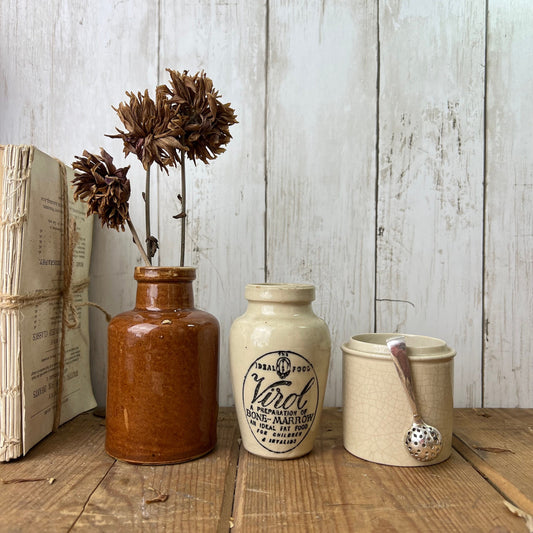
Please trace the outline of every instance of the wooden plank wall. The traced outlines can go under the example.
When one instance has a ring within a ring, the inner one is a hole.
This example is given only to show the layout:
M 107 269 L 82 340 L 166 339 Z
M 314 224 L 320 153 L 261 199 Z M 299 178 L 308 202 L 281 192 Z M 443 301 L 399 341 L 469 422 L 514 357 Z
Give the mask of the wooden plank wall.
M 221 325 L 220 404 L 232 405 L 227 346 L 230 323 L 246 309 L 242 290 L 247 282 L 312 282 L 318 287 L 315 311 L 329 323 L 334 343 L 326 404 L 342 404 L 341 344 L 354 334 L 370 331 L 398 331 L 444 337 L 456 350 L 455 403 L 459 406 L 533 407 L 532 317 L 533 313 L 533 155 L 532 146 L 533 102 L 533 5 L 527 0 L 496 0 L 461 2 L 410 0 L 223 0 L 110 2 L 102 0 L 1 0 L 0 9 L 0 143 L 31 143 L 68 163 L 84 149 L 106 148 L 122 163 L 121 142 L 103 137 L 120 125 L 111 107 L 124 99 L 124 91 L 151 89 L 168 78 L 164 68 L 206 70 L 225 100 L 232 102 L 240 118 L 227 152 L 209 166 L 189 167 L 189 217 L 187 262 L 197 267 L 196 302 L 219 318 Z M 132 307 L 134 299 L 133 265 L 141 263 L 128 236 L 97 228 L 94 241 L 91 298 L 114 313 Z M 177 213 L 178 173 L 156 176 L 153 224 L 161 241 L 160 265 L 178 262 L 178 231 L 172 215 Z M 105 319 L 94 311 L 91 332 L 94 386 L 100 403 L 105 399 L 106 353 Z M 143 168 L 129 157 L 134 183 L 133 215 L 141 228 Z

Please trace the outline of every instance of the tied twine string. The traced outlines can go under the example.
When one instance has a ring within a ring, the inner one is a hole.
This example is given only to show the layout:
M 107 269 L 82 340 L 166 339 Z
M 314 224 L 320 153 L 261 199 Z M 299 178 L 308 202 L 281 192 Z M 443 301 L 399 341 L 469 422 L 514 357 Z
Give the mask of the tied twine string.
M 79 233 L 76 230 L 75 221 L 70 219 L 66 170 L 65 165 L 61 162 L 59 162 L 60 173 L 61 177 L 61 191 L 63 207 L 63 252 L 64 264 L 62 297 L 62 318 L 59 363 L 59 369 L 53 427 L 54 433 L 58 428 L 60 423 L 62 404 L 62 396 L 64 383 L 65 339 L 66 327 L 73 329 L 79 325 L 79 316 L 73 302 L 73 295 L 71 290 L 73 266 L 73 256 L 74 248 L 79 237 Z
M 65 164 L 58 160 L 60 170 L 62 202 L 64 206 L 63 213 L 63 238 L 62 242 L 63 248 L 64 265 L 62 295 L 62 318 L 57 391 L 53 427 L 53 432 L 57 430 L 60 424 L 62 405 L 62 399 L 64 384 L 66 340 L 66 328 L 73 329 L 79 327 L 79 314 L 74 302 L 74 294 L 89 285 L 89 279 L 85 280 L 72 286 L 74 250 L 79 238 L 79 233 L 76 229 L 75 220 L 70 218 L 67 174 Z M 86 302 L 82 304 L 95 307 L 105 313 L 108 323 L 111 319 L 111 315 L 100 306 L 92 302 Z

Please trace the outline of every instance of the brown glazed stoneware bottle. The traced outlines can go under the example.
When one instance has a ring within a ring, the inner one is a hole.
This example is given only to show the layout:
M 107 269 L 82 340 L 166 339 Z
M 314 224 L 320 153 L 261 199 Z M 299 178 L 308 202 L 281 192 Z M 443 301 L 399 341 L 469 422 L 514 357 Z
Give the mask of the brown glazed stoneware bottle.
M 133 310 L 119 314 L 110 322 L 108 330 L 108 383 L 106 417 L 106 452 L 114 458 L 128 462 L 142 464 L 171 464 L 195 459 L 211 451 L 215 447 L 218 406 L 218 371 L 219 325 L 217 319 L 208 313 L 194 308 L 192 283 L 195 278 L 195 269 L 180 267 L 135 267 L 135 277 L 137 284 L 136 306 Z

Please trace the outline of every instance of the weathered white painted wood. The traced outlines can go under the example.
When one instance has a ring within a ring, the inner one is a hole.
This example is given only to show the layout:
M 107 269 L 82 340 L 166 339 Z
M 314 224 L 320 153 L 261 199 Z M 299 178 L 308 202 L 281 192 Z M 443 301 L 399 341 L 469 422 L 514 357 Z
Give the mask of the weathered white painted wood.
M 481 405 L 481 364 L 483 188 L 484 2 L 458 2 L 380 1 L 380 57 L 378 228 L 377 277 L 377 329 L 429 335 L 443 338 L 458 351 L 455 364 L 455 400 L 457 405 Z
M 206 166 L 200 161 L 195 168 L 191 161 L 186 161 L 187 182 L 188 226 L 186 263 L 197 267 L 195 299 L 198 307 L 208 310 L 218 318 L 221 326 L 219 396 L 221 405 L 233 404 L 228 357 L 228 334 L 232 321 L 245 310 L 244 284 L 264 281 L 264 173 L 265 35 L 266 7 L 264 2 L 216 2 L 205 0 L 189 3 L 164 0 L 160 3 L 163 15 L 161 19 L 160 72 L 161 83 L 167 83 L 169 78 L 164 69 L 187 70 L 192 74 L 203 69 L 212 80 L 224 103 L 231 102 L 240 122 L 229 129 L 233 138 L 227 146 L 227 151 Z M 162 173 L 159 177 L 159 199 L 160 203 L 159 234 L 161 250 L 160 264 L 179 264 L 179 238 L 178 223 L 170 217 L 181 210 L 176 196 L 180 192 L 179 171 L 171 171 L 168 177 Z
M 488 27 L 487 118 L 485 277 L 485 316 L 484 401 L 486 406 L 516 407 L 533 405 L 533 358 L 531 354 L 533 305 L 533 101 L 533 4 L 527 0 L 489 2 Z
M 227 358 L 227 334 L 232 320 L 245 309 L 244 284 L 257 281 L 309 281 L 317 286 L 316 312 L 330 324 L 334 346 L 326 404 L 341 404 L 341 343 L 357 332 L 392 329 L 441 336 L 457 349 L 455 404 L 533 407 L 531 332 L 533 270 L 532 213 L 533 161 L 531 153 L 533 14 L 530 2 L 489 0 L 487 29 L 484 2 L 422 2 L 414 0 L 245 1 L 145 2 L 3 0 L 0 4 L 0 143 L 31 143 L 68 163 L 85 148 L 94 151 L 103 146 L 123 163 L 121 142 L 103 137 L 121 124 L 111 108 L 125 98 L 124 91 L 151 89 L 167 78 L 164 67 L 207 71 L 226 101 L 231 101 L 240 117 L 227 152 L 208 167 L 188 165 L 189 202 L 188 262 L 198 267 L 196 303 L 219 317 L 222 330 L 220 404 L 232 404 Z M 114 313 L 132 307 L 134 298 L 133 266 L 141 262 L 128 234 L 97 228 L 94 241 L 91 298 Z M 178 175 L 171 173 L 156 185 L 153 226 L 162 242 L 161 264 L 177 263 L 179 241 L 173 216 L 177 211 Z M 92 311 L 93 378 L 99 402 L 105 400 L 106 354 L 106 324 L 99 312 Z M 140 191 L 145 177 L 139 162 L 129 156 L 133 184 L 132 213 L 140 233 L 144 234 Z M 485 234 L 483 230 L 483 142 L 485 28 L 488 37 Z M 265 198 L 267 202 L 267 275 L 264 271 Z M 376 324 L 374 320 L 374 268 L 377 272 Z M 376 110 L 378 65 L 380 74 L 379 117 Z M 376 122 L 379 118 L 379 150 L 376 154 Z M 380 55 L 377 49 L 378 4 Z M 376 197 L 376 155 L 379 161 Z
M 272 282 L 310 282 L 317 287 L 316 313 L 328 322 L 332 336 L 332 355 L 325 405 L 340 405 L 342 401 L 342 359 L 340 345 L 354 334 L 373 330 L 375 190 L 375 121 L 377 50 L 376 9 L 372 3 L 361 1 L 320 2 L 299 0 L 292 2 L 270 1 L 269 22 L 267 141 L 267 226 L 267 258 L 268 280 Z
M 0 2 L 1 61 L 3 81 L 0 85 L 1 99 L 0 142 L 34 144 L 44 151 L 69 163 L 84 150 L 97 151 L 102 146 L 118 159 L 117 163 L 124 162 L 121 140 L 106 139 L 104 134 L 113 132 L 120 122 L 111 107 L 124 99 L 126 90 L 155 85 L 157 78 L 157 3 L 136 2 L 132 3 L 75 0 L 69 1 L 34 2 L 30 0 Z M 113 230 L 102 230 L 96 222 L 91 269 L 90 298 L 114 314 L 133 307 L 135 295 L 133 268 L 138 261 L 138 255 L 129 234 L 118 234 Z M 91 310 L 92 376 L 98 403 L 105 403 L 107 357 L 107 324 L 101 312 Z M 143 209 L 140 193 L 132 197 L 131 208 L 134 216 Z M 136 164 L 130 156 L 126 164 Z

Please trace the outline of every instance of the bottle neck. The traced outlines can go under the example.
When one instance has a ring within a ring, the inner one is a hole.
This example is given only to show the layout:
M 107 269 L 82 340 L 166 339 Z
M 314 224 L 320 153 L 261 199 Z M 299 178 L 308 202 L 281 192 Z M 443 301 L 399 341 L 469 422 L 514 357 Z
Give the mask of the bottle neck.
M 136 309 L 158 310 L 179 309 L 194 309 L 194 300 L 192 283 L 195 278 L 195 269 L 190 267 L 136 267 L 134 277 L 137 283 Z
M 144 281 L 137 281 L 136 309 L 156 310 L 173 309 L 190 309 L 194 308 L 194 298 L 192 281 L 177 281 L 177 280 L 158 282 L 154 280 Z

